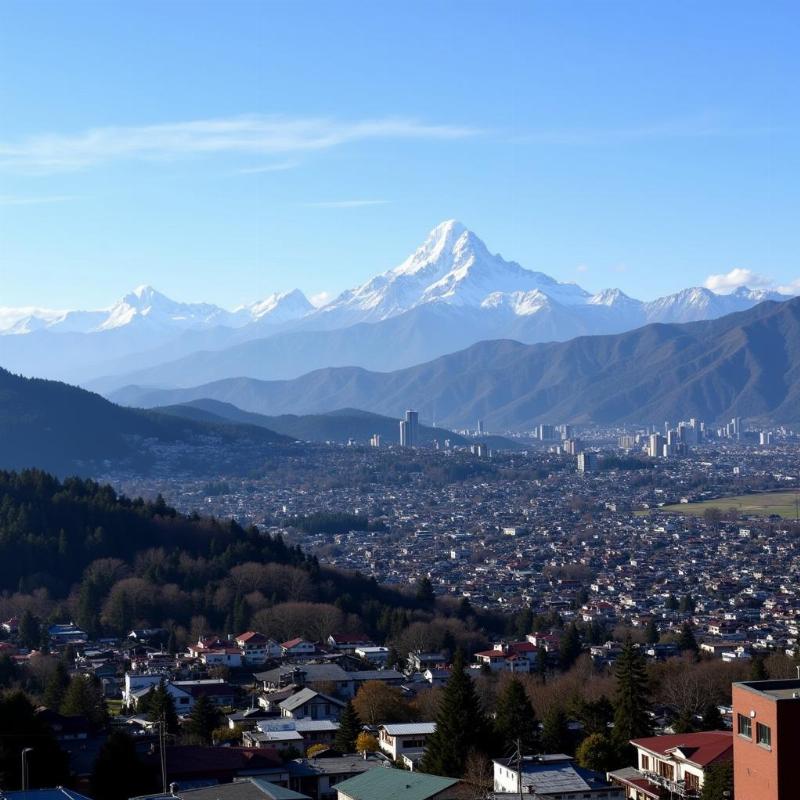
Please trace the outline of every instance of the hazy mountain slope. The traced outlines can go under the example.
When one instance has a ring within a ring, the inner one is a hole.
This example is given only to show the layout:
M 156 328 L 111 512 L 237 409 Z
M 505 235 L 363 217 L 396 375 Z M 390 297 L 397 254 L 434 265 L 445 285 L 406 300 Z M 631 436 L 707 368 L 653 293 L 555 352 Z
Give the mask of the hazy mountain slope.
M 527 346 L 511 341 L 489 341 L 418 366 L 383 374 L 356 368 L 318 370 L 293 381 L 225 380 L 185 390 L 159 391 L 130 387 L 114 396 L 124 403 L 159 405 L 209 397 L 262 413 L 316 413 L 339 407 L 358 407 L 395 417 L 408 407 L 418 408 L 425 419 L 456 428 L 483 418 L 491 428 L 519 428 L 537 421 L 658 421 L 693 416 L 713 420 L 733 415 L 770 417 L 787 421 L 800 420 L 798 400 L 800 380 L 800 298 L 783 303 L 766 302 L 750 310 L 712 321 L 677 325 L 652 324 L 625 334 L 577 338 L 568 342 Z
M 87 472 L 107 462 L 114 463 L 125 461 L 139 464 L 148 459 L 149 446 L 143 446 L 145 441 L 162 446 L 196 443 L 204 437 L 213 437 L 223 444 L 247 440 L 249 436 L 259 443 L 288 442 L 288 438 L 262 428 L 210 425 L 117 406 L 98 395 L 59 382 L 24 378 L 0 369 L 0 468 L 37 467 L 63 473 L 72 471 Z

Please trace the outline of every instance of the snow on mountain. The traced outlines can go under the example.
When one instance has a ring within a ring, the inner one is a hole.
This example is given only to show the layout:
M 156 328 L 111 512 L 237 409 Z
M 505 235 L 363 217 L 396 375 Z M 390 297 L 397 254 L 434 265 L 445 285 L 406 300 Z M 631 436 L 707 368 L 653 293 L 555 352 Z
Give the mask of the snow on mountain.
M 515 302 L 511 295 L 532 292 L 540 292 L 562 304 L 584 303 L 589 294 L 575 284 L 561 283 L 542 273 L 531 271 L 490 252 L 482 240 L 456 220 L 448 220 L 436 226 L 417 250 L 397 267 L 379 275 L 358 287 L 344 292 L 319 311 L 318 315 L 335 315 L 350 323 L 354 321 L 378 321 L 400 314 L 425 303 L 439 302 L 466 307 L 513 307 Z M 502 303 L 497 295 L 509 295 Z
M 316 310 L 300 289 L 296 289 L 289 292 L 281 293 L 274 293 L 265 298 L 250 305 L 236 310 L 240 313 L 245 312 L 249 317 L 250 321 L 259 321 L 273 323 L 283 323 L 301 318 Z

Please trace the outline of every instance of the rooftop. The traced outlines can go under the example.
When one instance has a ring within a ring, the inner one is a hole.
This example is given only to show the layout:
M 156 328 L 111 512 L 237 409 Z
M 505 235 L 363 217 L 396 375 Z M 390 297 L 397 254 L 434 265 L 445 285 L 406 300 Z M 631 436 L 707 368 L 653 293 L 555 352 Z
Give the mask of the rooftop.
M 742 687 L 749 691 L 755 692 L 767 696 L 776 700 L 800 700 L 800 680 L 796 679 L 749 681 L 734 684 L 735 687 Z

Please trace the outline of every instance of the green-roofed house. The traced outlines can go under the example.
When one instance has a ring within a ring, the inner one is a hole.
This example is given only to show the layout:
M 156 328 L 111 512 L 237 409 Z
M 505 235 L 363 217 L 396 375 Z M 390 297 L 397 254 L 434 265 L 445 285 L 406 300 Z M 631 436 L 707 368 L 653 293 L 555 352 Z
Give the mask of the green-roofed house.
M 339 783 L 334 787 L 337 791 L 337 800 L 412 800 L 460 800 L 466 797 L 466 785 L 457 779 L 390 768 L 373 769 Z

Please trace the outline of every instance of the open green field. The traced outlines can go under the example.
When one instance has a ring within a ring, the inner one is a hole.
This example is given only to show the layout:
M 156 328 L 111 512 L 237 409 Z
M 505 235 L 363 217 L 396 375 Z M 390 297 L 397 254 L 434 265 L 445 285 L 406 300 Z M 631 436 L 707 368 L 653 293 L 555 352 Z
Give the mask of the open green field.
M 787 519 L 795 519 L 797 494 L 794 490 L 776 492 L 748 494 L 702 501 L 694 503 L 663 506 L 659 511 L 671 511 L 684 514 L 701 515 L 710 507 L 715 507 L 724 512 L 729 512 L 732 508 L 741 515 L 752 515 L 767 516 L 775 514 Z

